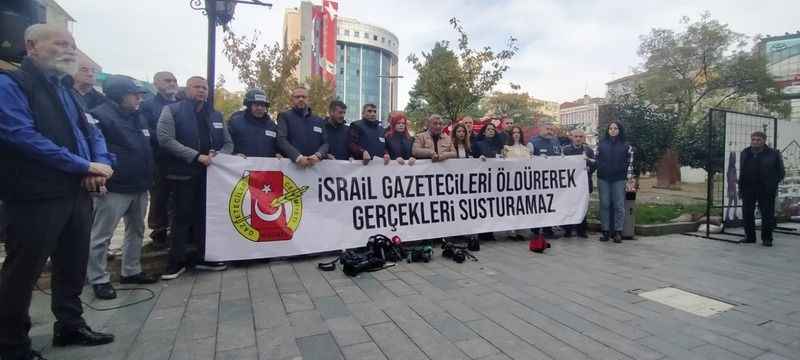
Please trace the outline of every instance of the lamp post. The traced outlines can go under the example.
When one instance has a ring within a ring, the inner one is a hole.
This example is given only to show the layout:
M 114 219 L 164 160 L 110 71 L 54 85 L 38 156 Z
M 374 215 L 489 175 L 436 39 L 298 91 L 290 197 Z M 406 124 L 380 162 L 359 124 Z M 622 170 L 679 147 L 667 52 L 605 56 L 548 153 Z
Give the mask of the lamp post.
M 214 99 L 215 81 L 216 27 L 221 26 L 227 30 L 228 24 L 234 16 L 236 4 L 256 5 L 272 8 L 272 4 L 263 2 L 258 0 L 205 0 L 205 5 L 202 4 L 202 0 L 190 0 L 189 4 L 192 9 L 200 11 L 208 17 L 208 30 L 207 63 L 208 100 L 213 107 Z

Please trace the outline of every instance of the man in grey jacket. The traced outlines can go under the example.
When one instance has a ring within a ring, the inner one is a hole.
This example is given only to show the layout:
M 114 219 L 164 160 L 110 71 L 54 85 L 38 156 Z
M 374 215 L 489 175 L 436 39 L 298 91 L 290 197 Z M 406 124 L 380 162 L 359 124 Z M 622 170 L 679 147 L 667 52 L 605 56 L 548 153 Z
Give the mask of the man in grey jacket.
M 226 263 L 208 262 L 204 261 L 205 237 L 205 201 L 206 169 L 212 162 L 216 152 L 231 153 L 233 149 L 233 144 L 220 112 L 216 111 L 207 101 L 208 91 L 206 79 L 198 76 L 188 78 L 186 88 L 187 98 L 181 101 L 164 107 L 158 123 L 158 136 L 160 151 L 166 155 L 166 177 L 172 184 L 176 208 L 173 232 L 173 243 L 170 249 L 167 271 L 162 275 L 162 279 L 167 280 L 178 278 L 190 264 L 198 269 L 221 271 L 226 269 Z M 198 251 L 191 256 L 187 255 L 189 243 L 195 243 Z

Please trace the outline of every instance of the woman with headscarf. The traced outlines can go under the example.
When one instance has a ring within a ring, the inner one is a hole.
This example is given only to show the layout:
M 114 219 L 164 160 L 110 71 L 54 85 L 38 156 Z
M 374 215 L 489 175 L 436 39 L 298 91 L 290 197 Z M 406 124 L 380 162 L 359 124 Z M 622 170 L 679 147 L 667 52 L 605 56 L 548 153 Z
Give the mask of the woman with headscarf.
M 625 142 L 623 126 L 617 121 L 611 121 L 606 130 L 606 135 L 598 146 L 596 160 L 600 205 L 600 211 L 602 234 L 600 241 L 607 241 L 611 239 L 616 243 L 621 243 L 621 234 L 625 220 L 624 202 L 627 183 L 633 179 L 633 148 Z
M 408 122 L 404 113 L 400 112 L 392 112 L 389 116 L 389 120 L 390 126 L 385 135 L 386 147 L 386 151 L 385 160 L 396 160 L 400 165 L 407 163 L 412 166 L 416 160 L 412 155 L 412 148 L 414 139 L 410 134 L 408 130 Z

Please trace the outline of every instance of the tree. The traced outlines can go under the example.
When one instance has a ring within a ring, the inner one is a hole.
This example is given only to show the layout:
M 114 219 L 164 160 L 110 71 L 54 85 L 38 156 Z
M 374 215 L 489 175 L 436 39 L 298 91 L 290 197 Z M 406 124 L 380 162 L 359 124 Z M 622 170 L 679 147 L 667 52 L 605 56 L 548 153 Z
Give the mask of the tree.
M 495 92 L 481 101 L 481 109 L 485 112 L 493 112 L 496 116 L 506 115 L 513 119 L 516 125 L 525 126 L 533 125 L 532 120 L 536 112 L 534 100 L 526 93 L 513 93 Z
M 496 52 L 489 46 L 478 49 L 470 48 L 469 39 L 458 19 L 452 18 L 449 22 L 459 35 L 456 51 L 450 49 L 450 42 L 445 40 L 437 42 L 429 53 L 422 52 L 422 60 L 415 54 L 408 55 L 407 60 L 419 74 L 410 95 L 419 104 L 424 102 L 427 111 L 439 113 L 452 120 L 464 114 L 465 110 L 474 105 L 501 80 L 503 75 L 509 69 L 508 62 L 518 51 L 517 39 L 510 37 L 504 50 Z
M 728 25 L 715 20 L 706 11 L 696 22 L 685 16 L 681 21 L 685 28 L 679 31 L 664 29 L 652 29 L 649 34 L 641 37 L 639 54 L 644 60 L 643 79 L 636 91 L 642 99 L 662 109 L 670 109 L 676 113 L 674 140 L 671 148 L 677 151 L 681 164 L 693 166 L 704 167 L 709 156 L 721 160 L 725 154 L 708 154 L 707 141 L 708 131 L 704 117 L 708 109 L 716 107 L 737 107 L 747 101 L 755 101 L 767 112 L 774 112 L 784 115 L 788 113 L 788 106 L 780 97 L 779 90 L 767 70 L 766 61 L 759 52 L 748 51 L 745 36 L 730 29 Z M 710 177 L 718 170 L 712 167 Z M 714 132 L 722 131 L 715 127 Z
M 224 54 L 238 73 L 239 80 L 250 88 L 260 88 L 266 92 L 271 104 L 271 111 L 282 111 L 290 107 L 290 93 L 292 89 L 299 85 L 294 72 L 300 60 L 300 43 L 296 42 L 282 49 L 277 42 L 272 45 L 265 44 L 259 47 L 258 43 L 259 33 L 255 32 L 251 37 L 245 36 L 238 36 L 228 29 L 224 41 Z
M 427 118 L 431 113 L 426 102 L 420 97 L 412 95 L 409 100 L 404 111 L 409 123 L 410 130 L 416 133 L 424 130 Z
M 667 150 L 672 146 L 675 134 L 676 113 L 670 111 L 658 110 L 653 106 L 649 106 L 640 101 L 633 100 L 617 105 L 615 111 L 617 117 L 624 125 L 626 140 L 635 148 L 634 167 L 643 172 L 656 172 L 659 161 Z
M 215 86 L 214 99 L 215 108 L 223 114 L 223 118 L 227 121 L 233 113 L 243 108 L 243 94 L 232 93 L 224 88 L 225 80 L 221 74 Z
M 645 75 L 641 85 L 644 97 L 650 102 L 660 107 L 675 109 L 680 123 L 700 119 L 708 108 L 725 106 L 747 97 L 755 96 L 760 104 L 770 111 L 786 112 L 786 105 L 780 98 L 778 89 L 767 71 L 765 59 L 757 52 L 747 51 L 744 35 L 731 30 L 728 25 L 711 18 L 710 14 L 706 12 L 695 22 L 686 16 L 680 21 L 686 28 L 679 32 L 667 29 L 652 29 L 650 34 L 641 37 L 639 55 L 645 59 L 644 65 Z
M 308 78 L 306 85 L 308 91 L 309 107 L 311 108 L 313 113 L 324 117 L 328 112 L 328 107 L 331 101 L 335 100 L 335 87 L 332 82 L 325 80 L 321 75 L 313 75 Z

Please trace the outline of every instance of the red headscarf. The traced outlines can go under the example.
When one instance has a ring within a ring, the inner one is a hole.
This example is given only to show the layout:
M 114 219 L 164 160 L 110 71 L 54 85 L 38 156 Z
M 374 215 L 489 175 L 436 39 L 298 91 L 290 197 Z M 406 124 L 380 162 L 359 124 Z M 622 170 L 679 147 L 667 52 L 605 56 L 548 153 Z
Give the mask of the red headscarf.
M 398 122 L 405 122 L 406 125 L 405 130 L 401 135 L 410 138 L 409 128 L 409 124 L 408 120 L 403 112 L 394 112 L 390 113 L 388 120 L 390 125 L 386 132 L 386 137 L 392 137 L 396 132 L 395 127 Z

